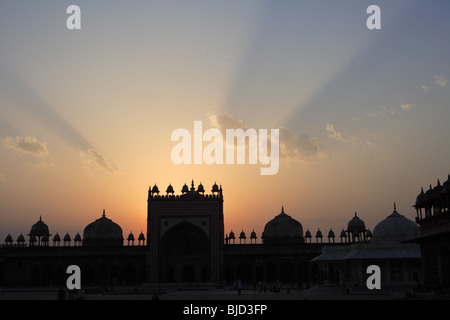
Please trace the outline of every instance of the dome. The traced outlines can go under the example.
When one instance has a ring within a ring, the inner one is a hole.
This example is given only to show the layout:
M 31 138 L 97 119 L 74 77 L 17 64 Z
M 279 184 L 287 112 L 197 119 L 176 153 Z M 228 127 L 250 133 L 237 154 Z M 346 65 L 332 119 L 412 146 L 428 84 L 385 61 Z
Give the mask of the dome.
M 152 195 L 154 193 L 159 194 L 159 190 L 156 184 L 155 184 L 152 189 L 151 191 Z
M 34 237 L 40 238 L 46 235 L 49 235 L 49 229 L 47 225 L 42 221 L 41 216 L 40 217 L 39 221 L 34 224 L 31 228 L 29 235 L 32 236 L 36 236 Z
M 74 239 L 75 242 L 82 241 L 81 236 L 79 233 L 77 233 Z
M 57 242 L 61 241 L 60 237 L 58 233 L 58 231 L 53 238 L 53 241 Z
M 5 243 L 12 243 L 13 241 L 13 239 L 11 235 L 9 233 L 8 235 L 5 239 L 5 241 L 4 239 Z
M 219 192 L 219 188 L 217 184 L 216 185 L 216 181 L 212 187 L 212 188 L 211 192 L 216 193 L 214 192 Z
M 372 238 L 372 242 L 380 242 L 391 241 L 400 242 L 406 240 L 419 234 L 419 227 L 412 221 L 397 212 L 395 204 L 393 213 L 383 220 L 376 225 L 374 229 Z
M 85 227 L 83 235 L 83 246 L 123 246 L 123 236 L 121 227 L 110 219 L 106 218 L 105 213 L 104 209 L 102 217 L 96 220 Z
M 145 241 L 145 237 L 142 231 L 141 232 L 138 238 L 139 241 Z
M 266 224 L 262 236 L 264 243 L 274 243 L 287 242 L 291 243 L 296 242 L 303 242 L 303 229 L 301 223 L 291 217 L 284 212 L 283 206 L 280 214 Z
M 354 216 L 348 223 L 347 231 L 354 232 L 354 231 L 361 232 L 366 230 L 364 221 L 362 220 L 358 217 L 356 211 Z
M 20 243 L 24 243 L 25 242 L 25 238 L 22 233 L 21 233 L 17 239 L 17 242 Z
M 70 242 L 71 240 L 71 238 L 69 234 L 67 233 L 69 232 L 67 232 L 63 239 L 64 242 Z
M 167 194 L 171 193 L 174 194 L 174 190 L 171 184 L 169 184 L 168 188 L 167 186 L 166 192 Z
M 335 235 L 334 231 L 330 228 L 330 230 L 328 234 L 328 237 L 333 238 L 335 237 Z
M 182 188 L 181 192 L 184 193 L 190 192 L 189 191 L 187 184 L 185 183 Z
M 197 192 L 202 193 L 206 192 L 205 191 L 204 186 L 200 183 L 197 189 Z
M 127 240 L 130 241 L 134 241 L 135 240 L 134 236 L 132 232 L 130 232 L 130 234 L 128 236 Z

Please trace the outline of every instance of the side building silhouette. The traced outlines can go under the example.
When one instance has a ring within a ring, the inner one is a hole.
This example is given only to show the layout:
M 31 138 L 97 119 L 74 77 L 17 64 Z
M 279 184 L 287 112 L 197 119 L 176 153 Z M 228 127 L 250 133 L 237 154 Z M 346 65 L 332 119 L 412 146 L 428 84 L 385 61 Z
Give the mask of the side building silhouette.
M 375 227 L 373 235 L 356 213 L 337 236 L 331 228 L 325 237 L 319 228 L 313 235 L 308 228 L 305 233 L 302 224 L 288 214 L 284 207 L 265 225 L 260 242 L 253 230 L 248 237 L 243 230 L 237 234 L 224 231 L 223 188 L 214 183 L 209 194 L 200 182 L 196 189 L 192 180 L 190 188 L 185 184 L 177 195 L 171 184 L 167 188 L 165 194 L 161 194 L 156 184 L 148 189 L 147 233 L 141 232 L 136 240 L 132 231 L 125 240 L 121 226 L 110 219 L 104 209 L 101 217 L 86 226 L 82 237 L 78 232 L 72 240 L 68 233 L 61 239 L 60 233 L 50 234 L 49 228 L 40 217 L 28 234 L 28 243 L 22 233 L 15 240 L 9 233 L 0 249 L 0 286 L 63 286 L 67 276 L 65 272 L 68 266 L 74 264 L 81 268 L 81 281 L 84 286 L 132 285 L 173 283 L 178 284 L 232 285 L 239 281 L 249 287 L 265 284 L 280 283 L 285 287 L 305 288 L 313 284 L 341 284 L 345 281 L 355 285 L 364 283 L 366 267 L 370 264 L 379 264 L 382 269 L 382 278 L 387 285 L 400 286 L 427 285 L 445 287 L 447 277 L 441 280 L 428 274 L 436 268 L 420 260 L 425 250 L 418 245 L 428 245 L 425 256 L 428 261 L 436 261 L 436 254 L 430 256 L 429 250 L 433 250 L 437 240 L 421 234 L 418 225 L 397 212 L 396 208 Z M 448 180 L 440 190 L 447 202 L 439 205 L 441 215 L 448 215 Z M 415 206 L 418 213 L 417 222 L 423 227 L 428 220 L 422 214 L 422 208 L 429 207 L 418 200 Z M 448 249 L 450 243 L 446 237 L 439 245 Z

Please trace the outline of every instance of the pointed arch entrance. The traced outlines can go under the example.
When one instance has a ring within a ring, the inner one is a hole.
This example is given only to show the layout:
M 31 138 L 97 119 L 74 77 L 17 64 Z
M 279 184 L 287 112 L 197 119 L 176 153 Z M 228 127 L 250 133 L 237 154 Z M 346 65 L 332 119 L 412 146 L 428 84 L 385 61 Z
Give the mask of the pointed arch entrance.
M 209 238 L 203 230 L 188 221 L 184 221 L 179 223 L 164 233 L 161 239 L 160 246 L 160 278 L 162 282 L 198 282 L 205 281 L 209 276 L 211 266 Z

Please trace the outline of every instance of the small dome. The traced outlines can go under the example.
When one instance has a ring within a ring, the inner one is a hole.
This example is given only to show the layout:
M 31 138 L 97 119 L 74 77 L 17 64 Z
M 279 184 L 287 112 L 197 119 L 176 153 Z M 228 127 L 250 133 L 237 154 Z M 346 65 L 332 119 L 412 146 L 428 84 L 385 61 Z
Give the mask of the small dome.
M 38 238 L 42 237 L 45 235 L 49 235 L 49 229 L 47 225 L 42 221 L 41 216 L 40 217 L 39 221 L 34 224 L 31 228 L 29 235 L 32 236 L 34 236 Z
M 56 242 L 57 242 L 61 241 L 60 236 L 57 232 L 53 238 L 53 241 Z
M 159 194 L 159 190 L 156 184 L 155 184 L 152 189 L 151 191 L 152 195 L 154 193 Z
M 81 236 L 79 233 L 77 233 L 74 239 L 75 242 L 82 241 Z
M 320 230 L 319 228 L 316 233 L 316 238 L 322 238 L 323 236 L 321 231 Z
M 257 237 L 255 232 L 254 229 L 251 233 L 250 239 L 251 238 L 252 239 L 256 239 Z
M 166 190 L 166 193 L 169 194 L 169 193 L 174 194 L 174 190 L 171 184 L 170 183 Z
M 438 178 L 437 184 L 432 190 L 432 195 L 435 196 L 439 196 L 441 195 L 442 187 L 440 183 L 440 181 Z
M 9 233 L 8 235 L 5 239 L 5 241 L 4 239 L 5 243 L 12 243 L 13 241 L 13 239 L 11 235 Z
M 145 237 L 142 231 L 141 232 L 138 238 L 139 241 L 145 241 Z
M 114 247 L 123 245 L 123 235 L 121 227 L 110 219 L 106 218 L 104 209 L 102 217 L 96 220 L 85 227 L 83 235 L 83 246 L 110 246 Z
M 418 235 L 420 231 L 418 225 L 413 222 L 397 212 L 395 204 L 394 205 L 394 210 L 391 215 L 386 218 L 377 224 L 374 229 L 372 238 L 371 242 L 380 242 L 391 241 L 400 242 L 406 240 L 410 238 Z
M 306 239 L 307 238 L 311 238 L 312 236 L 310 231 L 309 230 L 308 228 L 305 234 Z
M 197 189 L 197 192 L 202 193 L 206 192 L 205 191 L 204 186 L 200 183 Z
M 20 243 L 24 243 L 25 242 L 25 238 L 22 233 L 21 233 L 17 239 L 17 242 Z
M 134 236 L 132 232 L 130 232 L 130 234 L 128 236 L 127 240 L 130 241 L 134 241 L 135 240 Z
M 189 191 L 189 189 L 186 183 L 185 183 L 183 187 L 182 188 L 181 192 L 184 193 L 190 192 Z
M 231 231 L 229 235 L 229 239 L 235 239 L 235 235 L 233 231 Z
M 330 229 L 330 230 L 328 234 L 329 239 L 330 238 L 334 238 L 335 236 L 335 234 L 331 228 Z
M 246 239 L 246 236 L 244 231 L 242 230 L 239 237 L 241 239 Z
M 343 228 L 340 234 L 340 237 L 343 238 L 343 237 L 347 237 L 347 234 Z
M 69 234 L 67 232 L 63 239 L 64 242 L 70 242 L 71 240 L 71 238 Z
M 354 231 L 359 232 L 365 231 L 366 230 L 364 221 L 362 220 L 358 217 L 356 211 L 354 216 L 348 223 L 347 231 L 354 232 Z
M 219 192 L 219 188 L 217 184 L 216 185 L 216 181 L 213 186 L 211 191 L 214 193 L 217 192 Z
M 303 229 L 301 223 L 291 217 L 284 212 L 283 206 L 280 214 L 266 224 L 263 232 L 262 237 L 265 243 L 267 243 L 267 241 L 280 243 L 281 242 L 303 242 Z
M 417 204 L 424 200 L 425 196 L 425 194 L 422 186 L 420 194 L 417 196 L 416 200 L 416 204 Z

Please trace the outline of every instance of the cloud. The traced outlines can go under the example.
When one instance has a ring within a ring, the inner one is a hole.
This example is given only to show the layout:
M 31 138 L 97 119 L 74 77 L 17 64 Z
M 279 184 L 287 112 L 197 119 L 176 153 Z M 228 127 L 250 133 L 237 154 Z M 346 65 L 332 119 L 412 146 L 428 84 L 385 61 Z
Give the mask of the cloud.
M 243 121 L 238 119 L 231 114 L 225 112 L 221 114 L 209 114 L 209 118 L 212 125 L 216 128 L 222 131 L 224 131 L 227 129 L 234 129 L 241 128 L 245 130 L 248 126 L 244 125 Z
M 429 93 L 430 90 L 428 86 L 422 85 L 421 87 L 424 92 Z
M 89 165 L 93 163 L 97 165 L 103 169 L 111 173 L 114 173 L 118 171 L 118 169 L 107 157 L 97 150 L 91 148 L 86 151 L 81 151 L 80 154 L 81 156 Z
M 401 104 L 401 109 L 404 110 L 412 110 L 413 106 L 414 107 L 416 106 L 413 104 Z
M 33 155 L 39 157 L 44 158 L 49 155 L 49 153 L 45 143 L 39 141 L 33 136 L 30 135 L 26 136 L 18 136 L 14 137 L 10 136 L 7 136 L 0 141 L 9 148 L 17 151 Z
M 328 137 L 337 141 L 344 142 L 348 141 L 347 140 L 343 138 L 341 133 L 335 130 L 334 125 L 329 123 L 327 123 L 326 126 L 326 130 L 328 133 Z
M 321 149 L 319 142 L 315 138 L 309 137 L 306 133 L 296 137 L 288 128 L 283 127 L 279 127 L 279 143 L 280 157 L 282 158 L 305 163 L 310 163 L 315 157 L 324 157 L 325 153 Z M 249 127 L 241 120 L 233 115 L 225 112 L 221 114 L 209 114 L 209 118 L 212 126 L 220 130 L 221 130 L 224 135 L 226 129 L 234 129 L 241 128 L 246 131 Z M 276 129 L 274 128 L 264 128 L 267 129 Z
M 442 75 L 436 75 L 434 76 L 435 82 L 438 86 L 445 87 L 446 87 L 447 81 L 447 79 Z
M 298 137 L 293 134 L 289 129 L 280 126 L 280 156 L 283 158 L 301 162 L 305 163 L 309 163 L 313 159 L 317 157 L 321 158 L 325 156 L 317 139 L 310 137 L 306 134 L 303 134 Z

